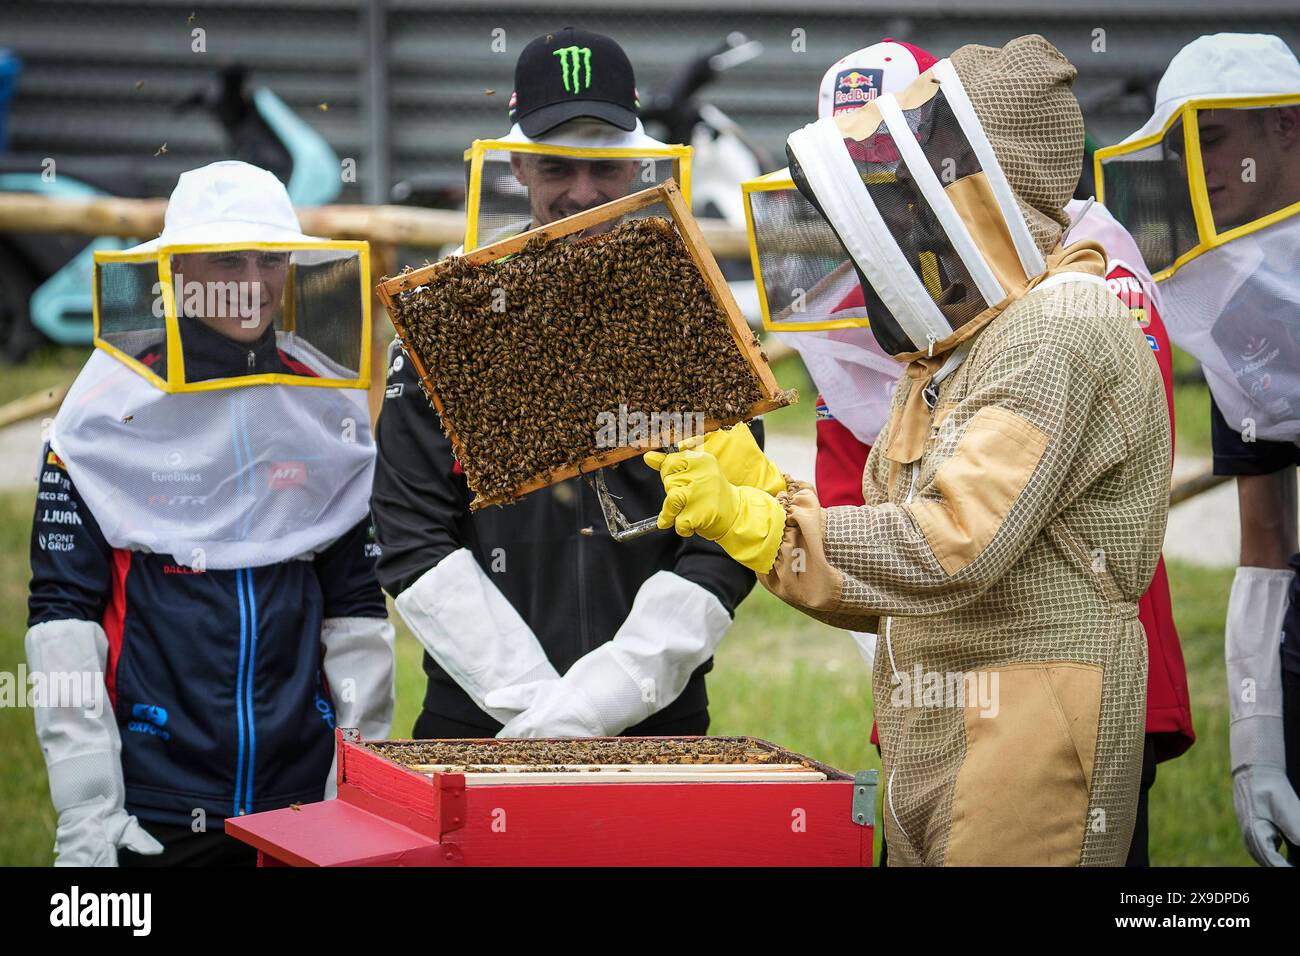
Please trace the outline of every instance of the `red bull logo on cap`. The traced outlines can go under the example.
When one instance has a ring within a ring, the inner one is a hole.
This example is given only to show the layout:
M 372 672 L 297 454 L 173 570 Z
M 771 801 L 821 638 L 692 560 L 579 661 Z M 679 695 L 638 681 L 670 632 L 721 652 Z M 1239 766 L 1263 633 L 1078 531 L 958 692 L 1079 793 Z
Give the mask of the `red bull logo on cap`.
M 840 71 L 837 75 L 833 90 L 832 114 L 845 110 L 857 109 L 879 96 L 883 75 L 883 69 L 871 69 L 861 70 L 852 68 Z

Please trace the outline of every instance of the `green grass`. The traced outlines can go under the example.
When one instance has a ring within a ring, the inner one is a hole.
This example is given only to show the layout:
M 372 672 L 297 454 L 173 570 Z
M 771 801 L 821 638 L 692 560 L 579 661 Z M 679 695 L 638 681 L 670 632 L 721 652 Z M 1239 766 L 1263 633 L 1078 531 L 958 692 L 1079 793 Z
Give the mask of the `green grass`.
M 69 383 L 73 380 L 89 354 L 90 348 L 64 348 L 53 346 L 47 346 L 35 352 L 24 364 L 3 367 L 0 371 L 0 405 Z
M 709 684 L 713 734 L 748 734 L 767 739 L 849 771 L 880 766 L 868 739 L 871 721 L 870 677 L 849 636 L 796 613 L 759 587 L 739 608 L 734 625 L 720 648 Z M 1234 821 L 1228 770 L 1222 627 L 1232 569 L 1206 570 L 1173 563 L 1170 567 L 1174 605 L 1187 661 L 1198 742 L 1187 755 L 1160 767 L 1151 807 L 1151 858 L 1160 865 L 1248 865 Z M 55 822 L 29 709 L 0 707 L 0 820 L 0 865 L 42 865 L 50 862 Z M 22 659 L 29 567 L 27 555 L 33 502 L 28 494 L 0 494 L 0 671 L 13 673 Z M 393 736 L 408 736 L 419 711 L 424 685 L 417 642 L 398 626 L 398 704 Z
M 814 433 L 816 399 L 818 392 L 797 353 L 787 356 L 773 363 L 772 368 L 779 385 L 783 388 L 795 388 L 798 392 L 798 401 L 794 404 L 767 414 L 763 418 L 765 428 L 787 434 L 797 434 L 812 437 Z
M 1211 453 L 1209 398 L 1208 387 L 1202 382 L 1179 384 L 1179 378 L 1193 372 L 1198 364 L 1192 356 L 1175 346 L 1172 350 L 1173 373 L 1175 378 L 1174 399 L 1176 453 L 1208 457 Z

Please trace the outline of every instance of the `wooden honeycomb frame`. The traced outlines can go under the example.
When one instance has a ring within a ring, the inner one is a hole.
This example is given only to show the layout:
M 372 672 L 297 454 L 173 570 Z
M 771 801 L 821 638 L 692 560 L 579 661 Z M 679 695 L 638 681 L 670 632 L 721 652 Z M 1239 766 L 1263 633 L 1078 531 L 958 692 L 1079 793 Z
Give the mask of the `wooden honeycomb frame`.
M 676 184 L 670 181 L 469 252 L 463 258 L 470 266 L 480 266 L 516 254 L 531 241 L 540 237 L 552 241 L 657 204 L 665 205 L 713 300 L 725 316 L 734 344 L 757 381 L 762 397 L 742 415 L 722 420 L 705 419 L 705 432 L 753 418 L 798 400 L 795 391 L 781 389 L 758 342 L 747 323 Z M 682 438 L 671 427 L 643 441 L 598 452 L 574 464 L 562 466 L 520 484 L 511 494 L 491 498 L 475 497 L 470 509 L 508 502 L 543 487 L 636 457 L 648 450 L 676 443 Z M 397 296 L 435 278 L 447 266 L 446 260 L 381 280 L 377 288 L 403 344 L 411 340 L 400 316 Z M 458 460 L 463 457 L 464 445 L 443 416 L 443 404 L 421 360 L 413 348 L 406 351 L 424 391 L 438 413 Z

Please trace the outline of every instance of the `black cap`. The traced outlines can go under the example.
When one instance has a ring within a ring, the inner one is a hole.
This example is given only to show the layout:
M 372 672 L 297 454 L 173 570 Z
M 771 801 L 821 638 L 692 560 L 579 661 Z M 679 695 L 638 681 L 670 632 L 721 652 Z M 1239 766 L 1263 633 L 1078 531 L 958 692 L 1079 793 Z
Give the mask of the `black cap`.
M 632 66 L 622 48 L 613 40 L 602 35 L 567 27 L 531 41 L 520 54 L 515 70 L 515 85 L 510 102 L 510 117 L 528 137 L 538 137 L 566 121 L 580 117 L 591 117 L 628 131 L 635 130 L 639 105 Z

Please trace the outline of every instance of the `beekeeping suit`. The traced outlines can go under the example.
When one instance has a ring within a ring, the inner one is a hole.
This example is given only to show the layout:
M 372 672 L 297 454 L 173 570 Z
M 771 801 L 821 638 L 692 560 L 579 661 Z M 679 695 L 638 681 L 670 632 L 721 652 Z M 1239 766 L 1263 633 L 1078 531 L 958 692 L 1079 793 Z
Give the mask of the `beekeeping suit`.
M 784 601 L 833 626 L 880 633 L 873 687 L 886 784 L 884 822 L 892 865 L 1121 865 L 1129 846 L 1139 787 L 1147 660 L 1136 603 L 1153 575 L 1165 526 L 1170 468 L 1169 426 L 1161 380 L 1147 343 L 1104 280 L 1106 256 L 1095 242 L 1058 246 L 1082 158 L 1083 122 L 1069 86 L 1076 71 L 1044 38 L 1027 35 L 999 48 L 965 45 L 903 90 L 842 117 L 822 120 L 790 135 L 788 149 L 794 181 L 832 225 L 860 273 L 873 333 L 907 369 L 863 476 L 864 506 L 821 508 L 814 487 L 794 480 L 777 498 L 721 480 L 709 456 L 684 452 L 659 462 L 668 496 L 662 521 L 715 539 Z M 881 152 L 853 148 L 883 134 L 897 144 L 897 159 L 883 164 Z

